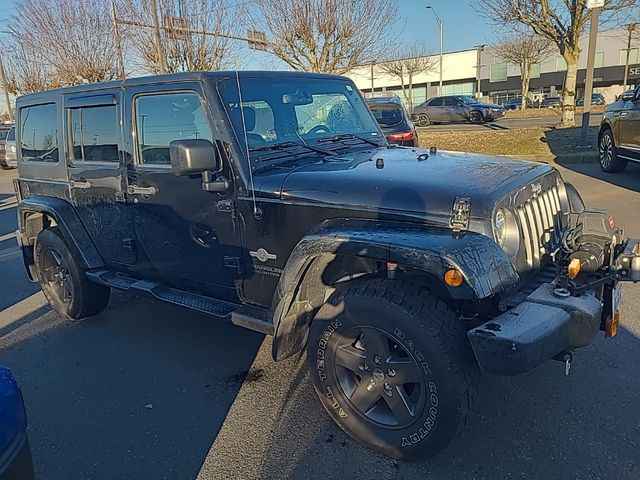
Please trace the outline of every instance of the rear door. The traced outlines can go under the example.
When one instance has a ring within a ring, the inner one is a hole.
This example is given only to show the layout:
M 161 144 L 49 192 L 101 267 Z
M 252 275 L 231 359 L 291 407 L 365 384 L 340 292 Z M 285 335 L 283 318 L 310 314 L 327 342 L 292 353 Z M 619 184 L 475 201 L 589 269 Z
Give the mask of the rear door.
M 231 301 L 238 299 L 237 290 L 242 280 L 242 257 L 240 245 L 241 219 L 235 216 L 235 194 L 232 186 L 227 193 L 204 192 L 200 175 L 176 176 L 171 168 L 169 143 L 174 140 L 194 138 L 207 139 L 220 146 L 212 137 L 211 116 L 200 85 L 195 83 L 160 85 L 152 88 L 148 86 L 127 90 L 127 115 L 132 127 L 132 147 L 135 160 L 129 176 L 128 192 L 129 200 L 133 205 L 136 237 L 148 261 L 145 276 L 158 278 L 164 283 L 180 288 L 197 291 Z M 223 164 L 219 173 L 233 183 L 229 163 L 221 147 L 219 149 Z
M 94 92 L 67 96 L 64 101 L 64 120 L 67 143 L 66 156 L 71 200 L 80 218 L 105 262 L 112 267 L 134 265 L 138 258 L 135 243 L 132 214 L 126 203 L 123 184 L 126 170 L 122 146 L 121 119 L 121 94 L 119 90 Z
M 430 100 L 427 105 L 426 112 L 429 117 L 431 121 L 442 121 L 447 120 L 444 118 L 443 101 L 442 97 L 437 97 Z

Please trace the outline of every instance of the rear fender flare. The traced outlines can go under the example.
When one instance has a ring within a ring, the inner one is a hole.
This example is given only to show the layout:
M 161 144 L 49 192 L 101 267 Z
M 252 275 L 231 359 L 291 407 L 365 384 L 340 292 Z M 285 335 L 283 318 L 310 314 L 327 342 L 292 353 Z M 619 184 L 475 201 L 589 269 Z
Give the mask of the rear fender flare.
M 74 249 L 83 268 L 90 269 L 104 267 L 104 263 L 94 244 L 71 204 L 61 199 L 44 196 L 31 196 L 21 201 L 17 206 L 19 228 L 18 235 L 28 273 L 33 261 L 33 247 L 38 233 L 45 228 L 44 224 L 36 227 L 28 221 L 28 217 L 33 214 L 44 214 L 53 219 L 68 245 Z

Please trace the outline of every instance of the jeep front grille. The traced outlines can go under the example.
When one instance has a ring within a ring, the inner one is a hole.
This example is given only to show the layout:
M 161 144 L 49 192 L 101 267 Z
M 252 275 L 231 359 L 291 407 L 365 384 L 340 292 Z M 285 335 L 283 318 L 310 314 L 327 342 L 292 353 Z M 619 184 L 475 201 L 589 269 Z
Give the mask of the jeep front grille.
M 528 200 L 524 204 L 517 207 L 517 213 L 521 230 L 527 266 L 529 270 L 539 268 L 545 255 L 551 252 L 560 243 L 562 232 L 562 220 L 560 199 L 557 186 L 553 186 Z

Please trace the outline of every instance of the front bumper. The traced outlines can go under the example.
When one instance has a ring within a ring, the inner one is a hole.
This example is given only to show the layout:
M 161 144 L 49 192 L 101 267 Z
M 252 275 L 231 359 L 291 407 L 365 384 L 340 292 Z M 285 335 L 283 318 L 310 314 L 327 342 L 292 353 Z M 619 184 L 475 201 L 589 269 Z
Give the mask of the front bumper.
M 592 342 L 601 326 L 602 302 L 591 293 L 561 298 L 554 294 L 554 286 L 546 282 L 528 296 L 526 300 L 512 309 L 469 331 L 468 336 L 474 353 L 481 368 L 488 372 L 499 375 L 516 375 L 530 370 L 565 351 L 585 346 Z

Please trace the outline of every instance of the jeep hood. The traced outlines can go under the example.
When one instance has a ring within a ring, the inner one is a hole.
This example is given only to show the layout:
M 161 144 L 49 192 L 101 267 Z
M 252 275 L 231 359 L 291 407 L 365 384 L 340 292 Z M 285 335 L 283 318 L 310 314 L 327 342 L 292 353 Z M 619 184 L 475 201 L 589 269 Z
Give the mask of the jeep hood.
M 286 201 L 299 202 L 349 209 L 361 209 L 423 217 L 440 216 L 449 216 L 456 196 L 470 197 L 471 201 L 471 216 L 477 218 L 490 218 L 496 201 L 516 189 L 553 170 L 551 166 L 499 157 L 453 152 L 438 152 L 431 155 L 428 150 L 408 148 L 385 148 L 363 151 L 337 157 L 328 157 L 327 161 L 314 163 L 292 169 L 285 175 L 274 175 L 267 181 L 258 183 L 262 194 L 277 196 Z

